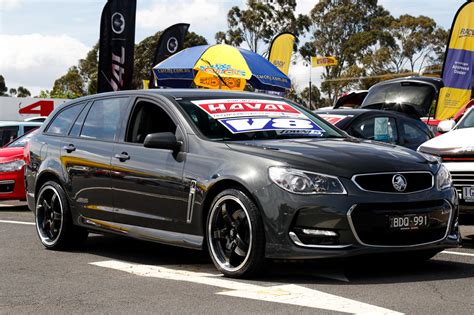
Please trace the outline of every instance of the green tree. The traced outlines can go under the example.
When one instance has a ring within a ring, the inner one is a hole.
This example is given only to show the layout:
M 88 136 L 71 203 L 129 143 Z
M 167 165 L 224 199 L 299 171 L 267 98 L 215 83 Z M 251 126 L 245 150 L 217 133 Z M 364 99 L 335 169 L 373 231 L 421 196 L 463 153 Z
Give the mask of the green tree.
M 440 40 L 445 38 L 445 31 L 439 27 L 433 19 L 425 16 L 420 16 L 416 17 L 409 15 L 403 15 L 396 19 L 392 23 L 391 28 L 398 45 L 394 45 L 390 51 L 390 59 L 395 68 L 395 71 L 398 73 L 407 68 L 413 72 L 415 71 L 415 66 L 423 67 L 433 53 L 438 50 L 447 43 L 441 43 Z
M 160 31 L 155 34 L 144 39 L 135 47 L 134 61 L 133 88 L 138 89 L 142 87 L 142 80 L 146 80 L 150 79 L 152 68 L 153 67 L 152 62 L 158 42 L 162 32 Z M 201 45 L 206 45 L 208 44 L 207 40 L 203 37 L 193 32 L 187 32 L 184 43 L 184 48 L 186 48 Z
M 217 43 L 223 43 L 238 46 L 245 42 L 252 51 L 259 53 L 263 45 L 270 43 L 274 36 L 281 32 L 285 31 L 294 33 L 297 36 L 309 27 L 310 22 L 309 17 L 300 14 L 297 17 L 294 12 L 296 7 L 296 0 L 276 0 L 272 1 L 252 0 L 248 0 L 246 9 L 241 9 L 235 6 L 230 9 L 227 16 L 228 28 L 227 32 L 217 32 L 215 38 Z
M 17 97 L 30 97 L 31 95 L 30 91 L 26 88 L 22 86 L 19 86 L 17 90 Z
M 10 88 L 9 91 L 9 95 L 12 96 L 16 96 L 17 94 L 17 90 L 14 88 Z
M 79 70 L 77 66 L 74 66 L 69 69 L 67 73 L 55 81 L 52 89 L 50 95 L 53 98 L 61 98 L 72 99 L 86 95 L 85 84 Z
M 309 86 L 304 88 L 301 92 L 301 97 L 304 101 L 304 106 L 309 108 L 311 110 L 316 109 L 323 106 L 322 104 L 321 93 L 318 87 L 317 86 L 312 84 L 311 87 L 311 107 L 309 103 L 310 93 L 310 91 Z
M 93 94 L 97 93 L 98 68 L 98 59 L 99 43 L 96 43 L 91 50 L 87 53 L 86 58 L 79 60 L 78 68 L 83 81 L 86 88 L 87 94 Z
M 354 66 L 360 65 L 363 58 L 374 51 L 376 46 L 385 46 L 393 44 L 393 37 L 389 36 L 389 27 L 393 19 L 387 10 L 378 4 L 377 0 L 320 0 L 310 12 L 311 23 L 311 39 L 300 50 L 301 55 L 307 59 L 311 56 L 317 55 L 326 56 L 335 56 L 338 60 L 338 66 L 326 67 L 322 78 L 327 81 L 322 83 L 321 90 L 328 95 L 329 100 L 332 104 L 337 96 L 344 90 L 355 82 L 350 81 L 337 81 L 333 79 L 345 77 L 355 70 Z
M 0 96 L 5 96 L 9 95 L 7 93 L 8 89 L 6 85 L 4 77 L 1 74 L 0 77 Z
M 50 92 L 47 90 L 41 90 L 39 95 L 35 97 L 38 98 L 51 98 Z

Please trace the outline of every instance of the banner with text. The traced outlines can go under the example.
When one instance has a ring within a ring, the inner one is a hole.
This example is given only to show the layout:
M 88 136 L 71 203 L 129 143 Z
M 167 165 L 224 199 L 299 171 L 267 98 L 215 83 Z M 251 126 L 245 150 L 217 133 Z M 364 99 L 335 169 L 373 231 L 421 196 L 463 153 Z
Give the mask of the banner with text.
M 471 93 L 473 77 L 474 53 L 474 2 L 466 2 L 458 11 L 454 19 L 443 67 L 442 76 L 445 87 L 441 89 L 438 102 L 435 118 L 440 120 L 453 117 L 461 107 L 465 105 L 471 98 Z
M 134 59 L 136 0 L 109 0 L 104 7 L 101 18 L 99 47 L 98 92 L 104 92 L 124 90 L 128 90 L 132 88 L 133 69 Z

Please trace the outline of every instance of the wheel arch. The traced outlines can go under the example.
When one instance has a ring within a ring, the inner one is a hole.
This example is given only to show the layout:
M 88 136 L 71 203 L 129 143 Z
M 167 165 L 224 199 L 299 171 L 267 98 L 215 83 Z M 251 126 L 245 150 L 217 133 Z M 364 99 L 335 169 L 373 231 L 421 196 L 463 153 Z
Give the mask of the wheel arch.
M 257 199 L 246 186 L 239 181 L 235 179 L 226 178 L 220 180 L 216 182 L 211 186 L 209 188 L 204 198 L 201 209 L 202 209 L 201 226 L 204 236 L 206 235 L 205 228 L 207 219 L 212 203 L 217 195 L 221 192 L 227 189 L 236 188 L 241 190 L 254 202 L 258 210 L 261 214 L 262 209 L 260 204 Z
M 38 177 L 35 184 L 35 202 L 36 204 L 36 199 L 39 192 L 39 191 L 43 185 L 45 183 L 52 180 L 53 181 L 57 182 L 59 185 L 63 186 L 62 184 L 59 176 L 53 172 L 48 170 L 41 173 Z

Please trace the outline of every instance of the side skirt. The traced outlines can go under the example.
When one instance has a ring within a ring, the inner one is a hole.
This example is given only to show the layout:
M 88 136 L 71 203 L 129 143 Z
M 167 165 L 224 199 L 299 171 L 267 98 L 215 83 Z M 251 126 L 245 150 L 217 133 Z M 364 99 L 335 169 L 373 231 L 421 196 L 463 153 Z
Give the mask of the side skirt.
M 203 236 L 193 235 L 175 232 L 154 229 L 137 226 L 128 225 L 120 223 L 104 221 L 80 216 L 79 219 L 79 224 L 89 229 L 121 235 L 137 239 L 160 243 L 170 245 L 200 250 L 203 248 Z

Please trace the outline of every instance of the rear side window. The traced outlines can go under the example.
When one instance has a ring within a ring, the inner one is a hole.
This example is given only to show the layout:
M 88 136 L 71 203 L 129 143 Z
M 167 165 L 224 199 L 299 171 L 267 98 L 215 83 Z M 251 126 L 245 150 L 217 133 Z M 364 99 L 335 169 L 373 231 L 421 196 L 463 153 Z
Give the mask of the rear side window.
M 398 139 L 398 134 L 395 120 L 390 117 L 372 117 L 358 123 L 352 127 L 351 135 L 360 138 L 391 143 L 397 143 Z
M 81 137 L 107 141 L 113 141 L 118 127 L 121 125 L 121 120 L 128 104 L 128 97 L 122 98 L 114 98 L 95 101 L 92 105 L 82 127 Z
M 40 127 L 38 126 L 24 126 L 24 133 L 27 133 Z
M 57 115 L 47 128 L 46 132 L 48 133 L 60 135 L 66 135 L 71 127 L 76 118 L 82 109 L 85 103 L 79 103 L 81 104 L 74 105 L 64 109 Z
M 402 121 L 402 127 L 403 125 L 405 143 L 408 144 L 420 144 L 427 141 L 431 138 L 428 134 L 416 126 L 409 124 L 408 122 Z
M 0 142 L 1 140 L 0 146 L 4 146 L 6 144 L 10 142 L 18 137 L 19 127 L 17 126 L 7 126 L 5 127 L 0 127 Z

